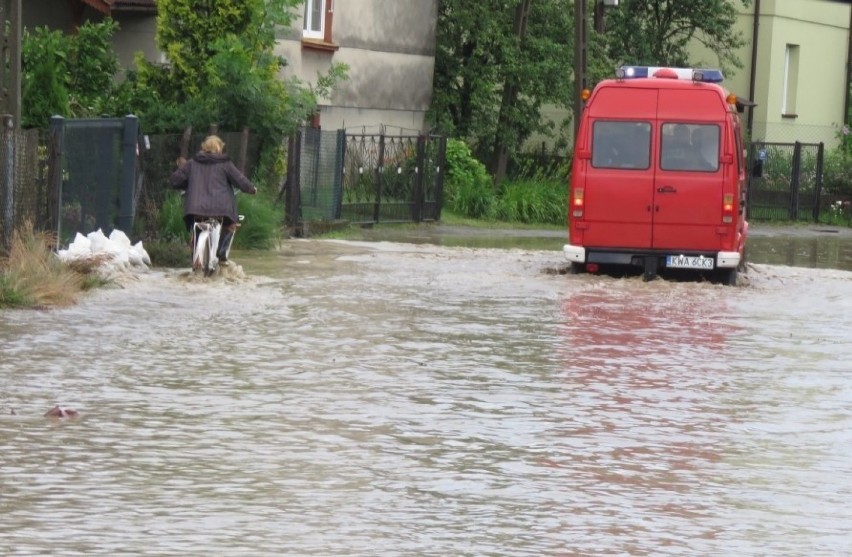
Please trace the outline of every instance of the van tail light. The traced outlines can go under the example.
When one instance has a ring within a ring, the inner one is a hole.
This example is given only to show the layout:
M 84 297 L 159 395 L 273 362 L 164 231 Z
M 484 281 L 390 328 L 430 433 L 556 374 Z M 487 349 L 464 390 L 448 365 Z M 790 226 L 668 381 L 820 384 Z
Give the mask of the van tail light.
M 573 195 L 571 203 L 572 207 L 572 217 L 582 217 L 584 213 L 584 189 L 578 189 L 573 189 Z
M 722 218 L 722 222 L 727 224 L 733 222 L 734 198 L 733 194 L 727 193 L 723 195 Z

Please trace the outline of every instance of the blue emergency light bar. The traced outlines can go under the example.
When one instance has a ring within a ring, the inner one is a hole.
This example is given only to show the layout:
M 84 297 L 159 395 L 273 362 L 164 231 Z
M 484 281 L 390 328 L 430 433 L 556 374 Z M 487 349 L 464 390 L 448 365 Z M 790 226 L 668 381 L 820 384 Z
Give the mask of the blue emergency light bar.
M 709 83 L 720 83 L 725 79 L 720 69 L 669 68 L 661 67 L 637 66 L 622 66 L 616 69 L 616 79 L 629 79 L 663 77 L 669 78 L 686 79 L 698 82 Z

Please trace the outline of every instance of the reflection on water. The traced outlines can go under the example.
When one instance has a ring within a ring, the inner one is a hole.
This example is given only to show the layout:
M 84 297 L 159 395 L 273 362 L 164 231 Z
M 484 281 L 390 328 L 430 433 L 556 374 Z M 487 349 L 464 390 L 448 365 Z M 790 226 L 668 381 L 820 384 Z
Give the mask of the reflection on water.
M 747 287 L 550 274 L 542 271 L 564 265 L 559 252 L 457 248 L 379 243 L 291 241 L 278 253 L 238 255 L 248 278 L 197 283 L 173 273 L 150 273 L 117 289 L 98 291 L 74 309 L 0 313 L 0 554 L 159 555 L 560 555 L 841 555 L 851 546 L 846 524 L 852 516 L 852 394 L 848 365 L 852 319 L 852 275 L 843 272 L 753 265 Z M 80 410 L 78 421 L 50 421 L 40 415 L 56 403 Z
M 852 238 L 846 235 L 840 236 L 829 231 L 821 234 L 804 237 L 774 236 L 758 236 L 750 238 L 748 248 L 751 260 L 758 263 L 775 264 L 804 267 L 852 270 Z

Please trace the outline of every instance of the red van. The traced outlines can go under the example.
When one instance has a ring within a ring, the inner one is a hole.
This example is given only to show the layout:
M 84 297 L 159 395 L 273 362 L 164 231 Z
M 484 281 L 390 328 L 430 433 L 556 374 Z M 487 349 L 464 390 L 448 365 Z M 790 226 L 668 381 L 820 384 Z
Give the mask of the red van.
M 574 271 L 596 272 L 601 266 L 623 265 L 643 268 L 646 281 L 654 278 L 662 269 L 687 269 L 714 276 L 727 284 L 736 284 L 738 270 L 743 267 L 748 224 L 745 217 L 746 173 L 741 125 L 736 98 L 720 86 L 723 76 L 719 70 L 627 66 L 617 69 L 616 79 L 600 82 L 589 97 L 581 117 L 575 147 L 568 202 L 569 242 L 563 250 Z

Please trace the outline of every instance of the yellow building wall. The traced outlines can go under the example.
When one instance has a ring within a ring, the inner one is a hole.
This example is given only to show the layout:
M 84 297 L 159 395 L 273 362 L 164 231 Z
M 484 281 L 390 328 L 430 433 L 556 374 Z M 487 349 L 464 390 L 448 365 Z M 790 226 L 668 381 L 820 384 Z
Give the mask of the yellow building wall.
M 744 68 L 726 72 L 725 86 L 737 95 L 751 99 L 758 104 L 753 110 L 751 138 L 773 142 L 823 142 L 830 147 L 837 145 L 837 130 L 843 124 L 850 17 L 852 4 L 827 0 L 761 0 L 754 93 L 750 95 L 750 78 L 753 40 L 753 14 L 756 0 L 752 0 L 751 6 L 741 12 L 737 27 L 748 43 L 737 52 Z M 782 114 L 785 84 L 785 58 L 788 45 L 798 45 L 798 62 L 795 80 L 791 80 L 790 93 L 795 96 L 795 109 Z M 693 49 L 695 59 L 718 65 L 715 55 L 700 46 Z

